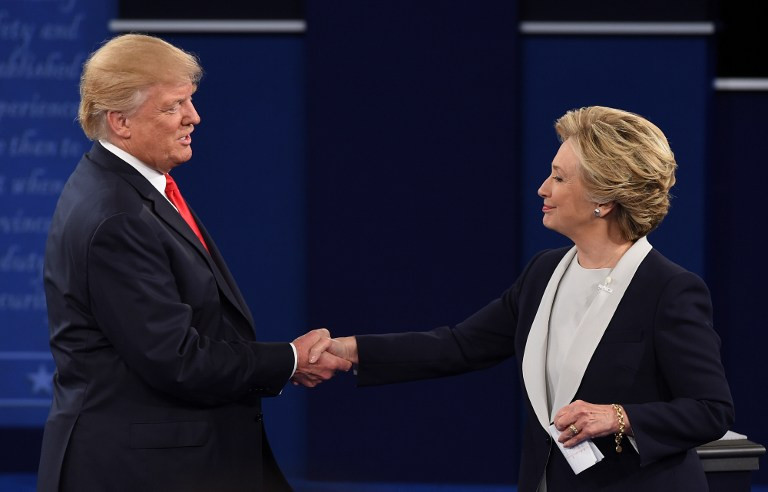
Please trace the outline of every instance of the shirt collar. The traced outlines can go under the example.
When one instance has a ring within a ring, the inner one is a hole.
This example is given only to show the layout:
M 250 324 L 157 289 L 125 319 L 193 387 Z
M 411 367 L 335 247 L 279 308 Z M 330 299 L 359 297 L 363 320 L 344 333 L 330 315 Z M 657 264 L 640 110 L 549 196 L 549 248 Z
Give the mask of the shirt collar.
M 98 140 L 103 147 L 134 168 L 152 184 L 161 194 L 167 198 L 165 194 L 166 179 L 164 174 L 150 167 L 134 156 L 105 140 Z

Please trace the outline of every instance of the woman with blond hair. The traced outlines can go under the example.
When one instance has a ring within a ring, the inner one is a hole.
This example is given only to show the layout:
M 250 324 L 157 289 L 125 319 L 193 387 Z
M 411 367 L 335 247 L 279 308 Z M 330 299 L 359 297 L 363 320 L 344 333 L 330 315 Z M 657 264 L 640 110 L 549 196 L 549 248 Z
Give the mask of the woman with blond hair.
M 539 188 L 544 226 L 569 238 L 574 246 L 538 253 L 510 288 L 498 298 L 461 323 L 429 331 L 325 339 L 312 350 L 328 350 L 358 364 L 358 383 L 364 386 L 457 374 L 486 367 L 516 355 L 527 412 L 518 485 L 520 492 L 691 490 L 707 490 L 707 482 L 694 447 L 721 437 L 733 422 L 733 403 L 719 354 L 720 340 L 713 328 L 710 295 L 705 283 L 652 248 L 646 236 L 658 226 L 669 210 L 669 192 L 675 181 L 676 162 L 664 134 L 649 121 L 633 113 L 605 107 L 587 107 L 565 113 L 554 125 L 562 145 L 551 164 L 551 172 Z M 568 460 L 565 455 L 577 445 L 588 461 Z

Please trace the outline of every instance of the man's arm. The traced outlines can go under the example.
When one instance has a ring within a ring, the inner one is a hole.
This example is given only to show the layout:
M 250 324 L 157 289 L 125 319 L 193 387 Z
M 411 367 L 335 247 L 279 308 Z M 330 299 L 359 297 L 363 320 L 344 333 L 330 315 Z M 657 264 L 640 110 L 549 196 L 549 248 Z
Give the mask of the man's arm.
M 195 311 L 181 297 L 174 274 L 170 267 L 166 251 L 159 242 L 151 240 L 156 234 L 141 218 L 126 214 L 117 214 L 102 222 L 90 241 L 87 273 L 93 313 L 99 327 L 124 362 L 153 387 L 187 400 L 210 404 L 234 401 L 253 393 L 277 395 L 290 378 L 295 366 L 299 372 L 305 371 L 308 348 L 299 343 L 297 349 L 298 362 L 289 343 L 270 343 L 250 341 L 241 338 L 225 339 L 207 334 L 227 331 L 227 326 L 195 326 Z M 312 374 L 317 378 L 327 377 L 331 368 L 348 368 L 349 363 L 338 360 L 324 360 L 320 370 L 316 368 Z M 326 330 L 308 337 L 313 340 L 327 334 Z

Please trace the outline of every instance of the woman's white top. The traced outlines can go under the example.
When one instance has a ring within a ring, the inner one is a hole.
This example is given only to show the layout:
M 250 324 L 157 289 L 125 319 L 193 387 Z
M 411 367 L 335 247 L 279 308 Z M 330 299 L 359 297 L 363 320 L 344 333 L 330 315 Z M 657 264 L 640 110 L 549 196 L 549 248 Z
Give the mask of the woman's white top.
M 562 307 L 558 305 L 559 316 L 571 317 L 572 322 L 577 320 L 579 326 L 572 332 L 569 340 L 564 342 L 549 356 L 550 337 L 549 331 L 560 323 L 551 323 L 556 295 L 560 300 L 572 298 L 572 293 L 564 294 L 559 286 L 576 255 L 576 247 L 572 248 L 566 253 L 552 273 L 529 331 L 522 362 L 522 373 L 526 391 L 536 417 L 543 429 L 547 431 L 552 420 L 553 413 L 571 402 L 580 384 L 590 360 L 637 269 L 647 254 L 652 248 L 646 238 L 640 238 L 622 257 L 610 273 L 609 278 L 605 277 L 590 288 L 580 287 L 574 283 L 570 291 L 585 289 L 579 296 L 582 307 Z M 556 381 L 548 381 L 548 364 L 550 360 L 559 365 L 555 372 Z M 573 315 L 577 311 L 581 312 L 579 316 Z
M 581 266 L 578 261 L 578 255 L 574 255 L 558 286 L 552 308 L 549 324 L 546 360 L 547 400 L 550 412 L 560 410 L 552 408 L 554 397 L 565 363 L 567 355 L 572 346 L 574 339 L 578 337 L 583 318 L 599 292 L 598 287 L 610 274 L 612 268 L 587 269 Z

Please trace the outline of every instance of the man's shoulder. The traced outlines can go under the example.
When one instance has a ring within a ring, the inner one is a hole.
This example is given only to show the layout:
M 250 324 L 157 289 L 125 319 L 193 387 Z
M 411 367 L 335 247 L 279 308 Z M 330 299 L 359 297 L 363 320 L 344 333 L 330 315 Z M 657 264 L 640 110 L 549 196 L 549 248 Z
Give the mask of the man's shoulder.
M 95 228 L 104 218 L 120 214 L 141 214 L 146 207 L 146 199 L 120 174 L 100 165 L 92 159 L 87 153 L 80 161 L 69 178 L 60 196 L 53 220 L 82 221 Z

